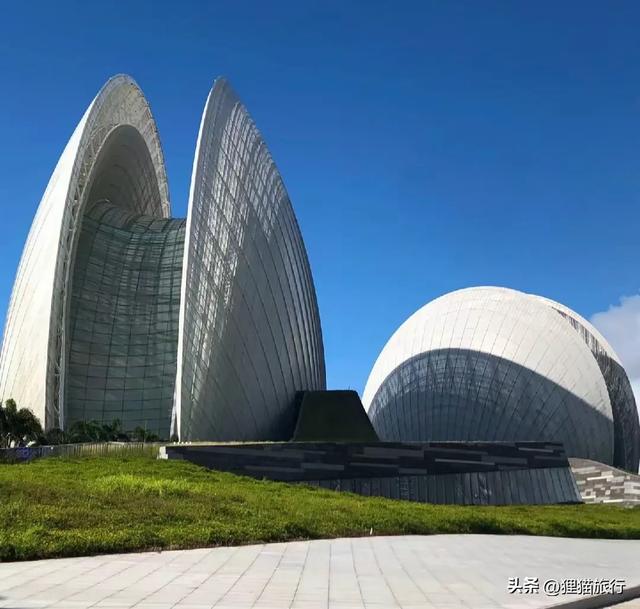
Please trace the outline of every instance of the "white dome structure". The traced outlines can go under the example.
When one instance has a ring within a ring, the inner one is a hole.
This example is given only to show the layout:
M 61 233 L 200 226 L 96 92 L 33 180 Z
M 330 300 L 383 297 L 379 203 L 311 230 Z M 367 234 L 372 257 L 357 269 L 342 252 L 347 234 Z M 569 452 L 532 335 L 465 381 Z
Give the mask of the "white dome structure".
M 640 428 L 636 406 L 628 379 L 613 349 L 591 324 L 563 305 L 541 297 L 498 287 L 476 287 L 449 293 L 425 305 L 404 322 L 384 347 L 371 372 L 363 396 L 363 403 L 381 439 L 403 441 L 562 441 L 569 456 L 588 458 L 632 470 L 638 467 Z

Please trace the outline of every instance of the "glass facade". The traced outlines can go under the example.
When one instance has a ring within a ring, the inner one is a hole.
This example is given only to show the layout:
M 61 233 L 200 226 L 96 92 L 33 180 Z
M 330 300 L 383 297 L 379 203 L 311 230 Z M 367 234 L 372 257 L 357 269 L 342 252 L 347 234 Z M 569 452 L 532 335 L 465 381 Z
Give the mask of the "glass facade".
M 185 221 L 155 218 L 131 213 L 109 203 L 99 203 L 86 212 L 76 252 L 70 311 L 70 349 L 68 359 L 65 406 L 67 426 L 77 421 L 120 419 L 125 430 L 141 427 L 168 440 L 176 372 L 178 322 Z
M 406 360 L 387 377 L 373 399 L 369 413 L 381 438 L 406 441 L 423 441 L 426 434 L 429 441 L 561 441 L 567 453 L 597 460 L 610 455 L 611 447 L 606 430 L 611 428 L 611 421 L 588 403 L 561 385 L 534 371 L 502 357 L 465 349 L 435 349 Z

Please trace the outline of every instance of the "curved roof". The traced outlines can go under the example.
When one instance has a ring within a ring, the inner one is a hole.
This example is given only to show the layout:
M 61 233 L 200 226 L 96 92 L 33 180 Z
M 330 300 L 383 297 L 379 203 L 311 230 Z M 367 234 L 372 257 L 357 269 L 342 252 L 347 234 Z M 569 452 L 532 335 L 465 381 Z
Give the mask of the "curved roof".
M 182 282 L 174 426 L 181 439 L 288 439 L 293 432 L 295 392 L 325 388 L 324 354 L 317 300 L 306 251 L 293 209 L 281 177 L 258 129 L 230 85 L 223 79 L 217 79 L 207 99 L 199 131 L 190 190 Z
M 585 319 L 567 307 L 550 299 L 537 296 L 541 301 L 550 306 L 568 320 L 590 349 L 598 364 L 605 381 L 609 395 L 613 414 L 614 426 L 615 447 L 614 464 L 630 471 L 637 471 L 640 460 L 640 421 L 635 397 L 628 377 L 619 358 L 611 346 L 595 327 Z
M 169 217 L 170 210 L 166 172 L 156 126 L 147 102 L 137 84 L 128 76 L 118 75 L 108 81 L 89 106 L 63 151 L 40 203 L 25 245 L 14 285 L 6 322 L 0 366 L 0 396 L 15 399 L 19 405 L 29 408 L 50 425 L 62 425 L 64 414 L 60 409 L 64 380 L 69 283 L 79 224 L 89 195 L 116 197 L 118 192 L 133 195 L 127 198 L 134 211 L 160 217 Z M 127 163 L 118 163 L 124 154 Z
M 454 291 L 430 302 L 407 319 L 387 342 L 374 365 L 365 388 L 363 402 L 380 437 L 391 440 L 561 440 L 570 455 L 581 456 L 612 462 L 614 455 L 613 411 L 607 385 L 598 363 L 584 338 L 557 310 L 542 299 L 507 288 L 477 287 Z
M 543 296 L 535 295 L 529 295 L 547 304 L 561 313 L 566 315 L 580 324 L 597 342 L 600 347 L 605 350 L 608 356 L 620 365 L 622 365 L 620 359 L 614 349 L 596 327 L 576 312 L 563 304 Z
M 363 394 L 363 404 L 368 411 L 375 394 L 385 379 L 398 365 L 414 356 L 429 350 L 444 348 L 465 348 L 501 356 L 524 366 L 531 366 L 553 379 L 565 374 L 579 376 L 575 378 L 564 377 L 564 383 L 574 385 L 578 395 L 589 399 L 593 406 L 611 417 L 611 409 L 605 384 L 596 362 L 583 342 L 567 323 L 539 298 L 512 289 L 497 287 L 473 287 L 455 291 L 439 297 L 425 305 L 408 318 L 389 339 L 373 366 Z M 573 358 L 572 370 L 561 371 L 555 366 L 559 358 L 564 361 L 569 357 Z

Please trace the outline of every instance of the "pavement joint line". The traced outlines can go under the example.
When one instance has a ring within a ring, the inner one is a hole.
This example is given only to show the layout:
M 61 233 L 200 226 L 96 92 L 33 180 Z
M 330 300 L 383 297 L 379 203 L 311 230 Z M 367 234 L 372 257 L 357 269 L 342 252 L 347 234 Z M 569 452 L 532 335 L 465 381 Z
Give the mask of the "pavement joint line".
M 85 571 L 80 574 L 83 576 L 85 576 L 93 572 L 98 570 L 103 567 L 106 561 L 102 560 L 98 562 L 94 560 L 88 560 L 83 561 L 90 564 L 97 562 L 97 564 L 95 564 Z M 75 579 L 78 575 L 73 575 L 68 578 L 60 582 L 50 585 L 46 590 L 50 590 L 52 588 L 63 584 Z M 114 574 L 107 574 L 98 584 L 112 576 Z M 34 595 L 38 594 L 38 591 L 33 594 L 23 599 L 28 601 Z M 52 572 L 58 572 L 64 570 L 64 565 L 60 568 Z M 116 572 L 116 575 L 122 572 L 123 568 L 122 570 Z M 51 602 L 45 606 L 46 607 L 51 606 Z M 60 600 L 64 600 L 68 597 L 64 597 L 64 598 Z M 87 558 L 93 558 L 92 556 Z
M 310 552 L 311 545 L 307 543 L 306 550 L 304 560 L 301 569 L 300 574 L 297 581 L 292 599 L 289 604 L 289 609 L 292 609 L 295 603 L 295 600 L 299 590 L 301 581 L 302 581 Z
M 88 609 L 90 609 L 100 604 L 104 604 L 104 601 L 113 597 L 113 596 L 126 589 L 126 587 L 114 591 L 100 600 L 96 601 L 89 605 L 88 604 Z M 159 566 L 137 579 L 134 583 L 136 583 L 153 574 L 162 569 L 165 565 L 160 564 Z M 128 568 L 126 564 L 116 575 L 123 572 Z M 177 556 L 175 556 L 169 561 L 169 565 L 173 563 L 176 560 Z M 114 576 L 112 574 L 109 578 L 105 578 L 104 582 Z M 69 600 L 69 597 L 68 597 L 62 600 Z
M 184 574 L 184 571 L 181 571 L 165 584 L 157 589 L 152 591 L 148 594 L 140 601 L 133 606 L 133 609 L 138 605 L 154 594 L 155 594 L 164 588 L 176 579 Z M 178 560 L 179 556 L 176 556 L 169 564 L 171 565 Z
M 234 588 L 237 583 L 248 570 L 255 562 L 260 555 L 262 549 L 266 545 L 264 544 L 259 545 L 260 551 L 257 551 L 253 559 L 235 579 L 220 598 L 220 600 L 224 605 L 224 600 L 228 595 L 230 591 Z M 235 557 L 238 553 L 234 553 Z
M 258 604 L 271 580 L 272 581 L 273 577 L 282 563 L 282 561 L 286 551 L 286 547 L 280 554 L 278 561 L 276 565 L 272 571 L 267 580 L 262 587 L 260 592 L 253 602 L 251 607 L 255 607 Z
M 389 590 L 397 606 L 400 607 L 402 606 L 397 597 L 395 592 L 388 579 L 381 567 L 373 540 L 369 537 L 369 544 L 372 550 L 375 563 L 378 570 L 385 584 Z

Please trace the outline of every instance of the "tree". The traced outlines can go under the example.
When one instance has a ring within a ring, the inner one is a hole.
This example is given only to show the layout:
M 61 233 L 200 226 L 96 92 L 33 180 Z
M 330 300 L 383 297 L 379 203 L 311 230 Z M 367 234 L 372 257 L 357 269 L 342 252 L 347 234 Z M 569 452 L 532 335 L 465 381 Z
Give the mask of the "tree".
M 115 419 L 110 423 L 103 423 L 95 420 L 85 421 L 75 421 L 65 430 L 54 428 L 44 431 L 37 417 L 27 408 L 18 409 L 14 400 L 8 399 L 3 407 L 0 402 L 0 448 L 24 446 L 34 442 L 40 445 L 55 445 L 69 443 L 88 443 L 117 441 L 124 442 L 133 440 L 143 442 L 160 442 L 159 436 L 141 427 L 137 427 L 131 432 L 124 432 L 120 419 Z
M 156 442 L 160 441 L 159 435 L 149 432 L 144 428 L 138 425 L 130 434 L 130 436 L 133 441 L 142 442 Z
M 39 420 L 28 408 L 22 408 L 18 409 L 14 399 L 6 399 L 4 406 L 0 406 L 0 446 L 5 448 L 25 446 L 31 442 L 36 442 L 43 436 L 43 430 Z
M 122 429 L 121 421 L 118 419 L 114 419 L 111 424 L 106 423 L 102 423 L 103 433 L 107 441 L 118 441 L 125 442 L 130 440 L 129 435 L 125 432 Z
M 110 423 L 102 423 L 94 420 L 90 421 L 75 421 L 64 434 L 66 439 L 70 443 L 97 442 L 119 441 L 124 442 L 129 441 L 129 435 L 122 430 L 121 420 L 115 419 Z
M 44 445 L 56 445 L 69 443 L 67 437 L 65 433 L 62 429 L 56 427 L 49 430 L 45 432 L 39 441 L 39 444 Z
M 67 435 L 69 442 L 73 443 L 94 442 L 104 441 L 105 434 L 102 425 L 96 421 L 76 421 L 68 428 Z

